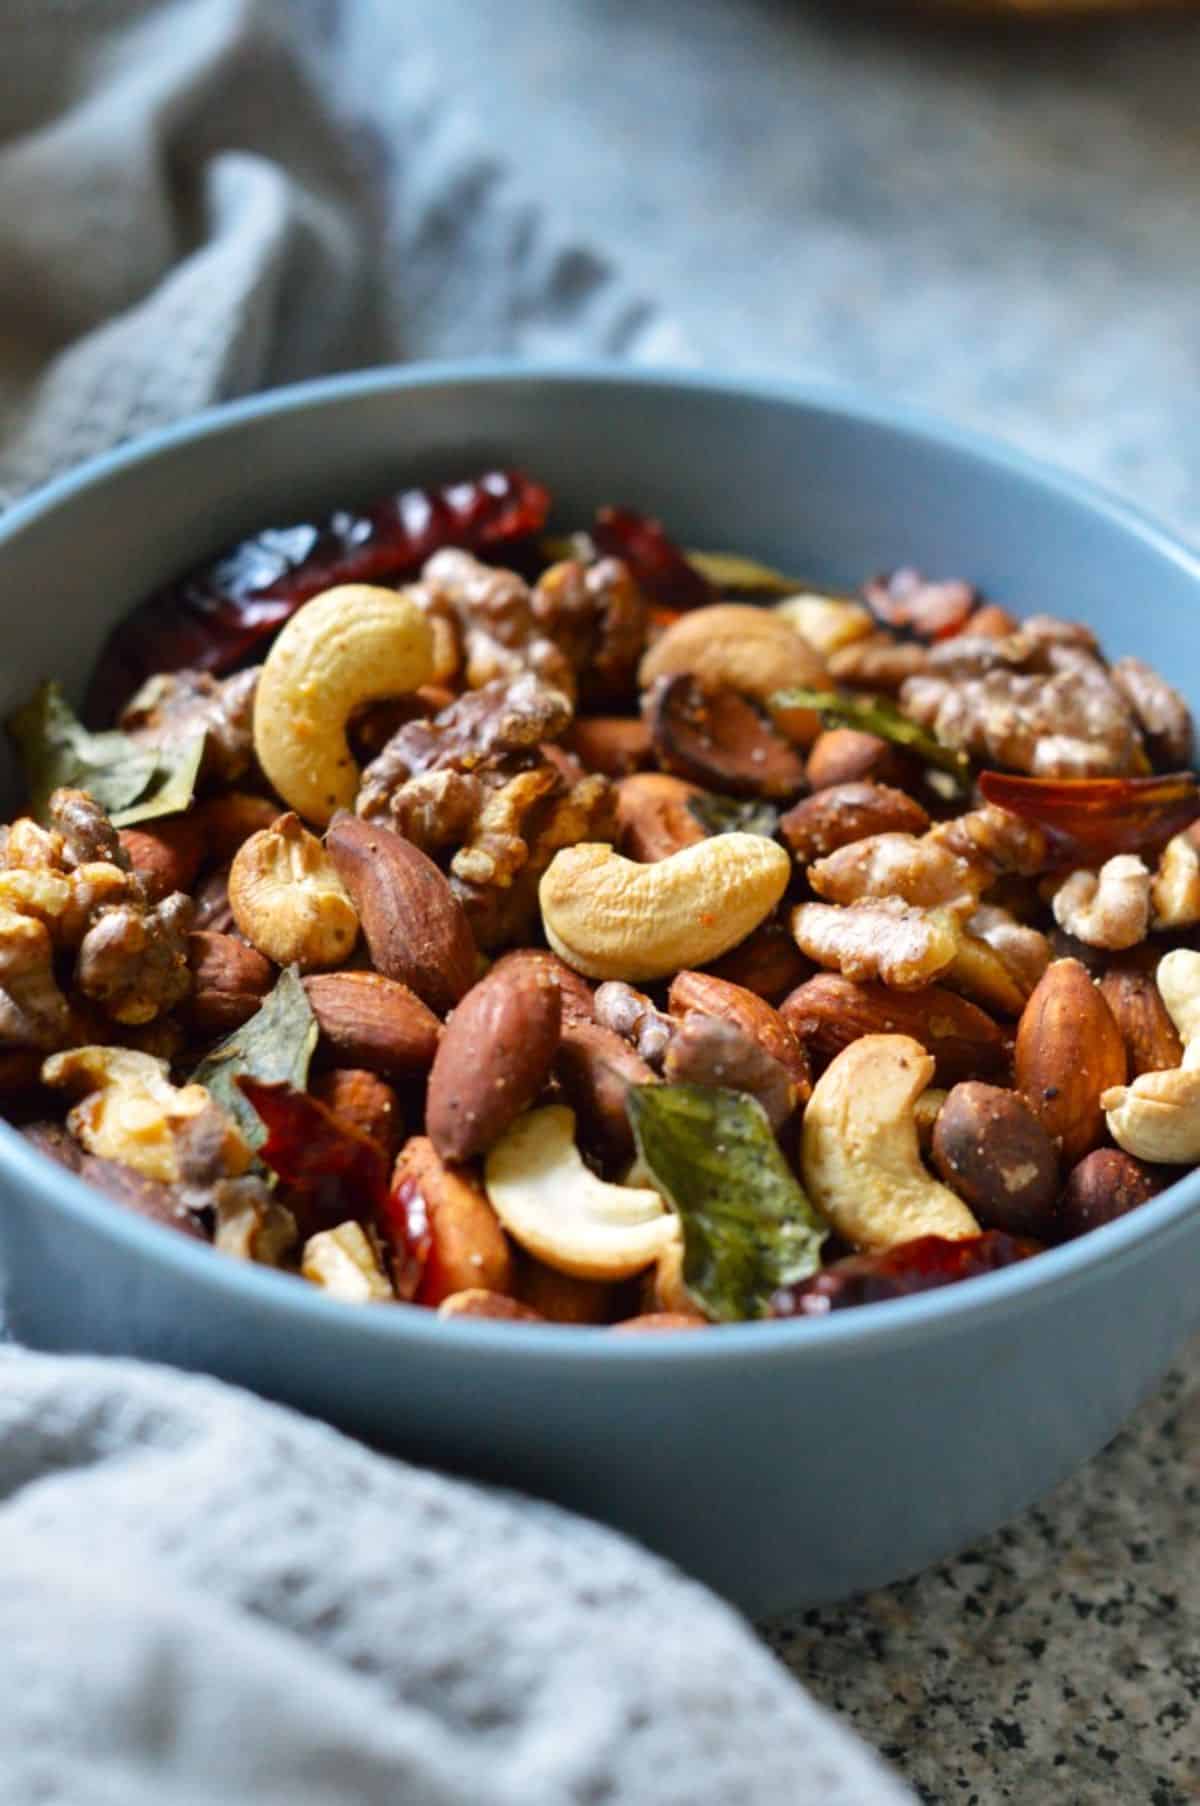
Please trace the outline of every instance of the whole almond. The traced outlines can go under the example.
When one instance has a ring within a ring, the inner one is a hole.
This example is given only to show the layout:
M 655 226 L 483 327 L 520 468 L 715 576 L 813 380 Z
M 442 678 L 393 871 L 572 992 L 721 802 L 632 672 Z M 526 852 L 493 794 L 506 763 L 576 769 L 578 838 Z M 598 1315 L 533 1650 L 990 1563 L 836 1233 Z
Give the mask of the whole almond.
M 131 868 L 141 880 L 151 904 L 177 891 L 190 891 L 202 864 L 206 843 L 194 814 L 187 814 L 141 827 L 120 829 L 118 839 Z
M 826 1062 L 859 1037 L 869 1034 L 904 1034 L 918 1041 L 936 1058 L 936 1083 L 947 1087 L 969 1078 L 1002 1076 L 1008 1064 L 1008 1041 L 999 1026 L 981 1009 L 955 993 L 934 985 L 914 993 L 902 993 L 882 984 L 857 982 L 832 974 L 819 974 L 792 992 L 779 1006 L 780 1016 L 819 1062 Z
M 465 1318 L 483 1320 L 516 1320 L 532 1322 L 543 1321 L 536 1312 L 513 1298 L 481 1288 L 472 1288 L 451 1295 L 443 1300 L 438 1307 L 438 1316 L 445 1318 Z
M 878 736 L 848 728 L 834 728 L 823 731 L 813 744 L 808 756 L 806 775 L 811 790 L 816 791 L 849 782 L 868 780 L 897 784 L 903 775 L 903 762 L 891 745 Z
M 393 1171 L 393 1194 L 406 1209 L 418 1198 L 423 1203 L 431 1244 L 416 1286 L 416 1302 L 435 1307 L 454 1294 L 480 1288 L 492 1294 L 507 1294 L 513 1290 L 513 1260 L 509 1244 L 487 1195 L 470 1171 L 453 1167 L 443 1160 L 427 1136 L 415 1136 L 404 1144 Z M 396 1249 L 398 1267 L 402 1268 L 409 1250 Z
M 1052 961 L 1026 1005 L 1018 1025 L 1014 1066 L 1016 1085 L 1048 1133 L 1059 1143 L 1063 1159 L 1072 1164 L 1101 1143 L 1105 1126 L 1099 1098 L 1105 1090 L 1124 1084 L 1128 1072 L 1125 1046 L 1109 1006 L 1081 963 L 1071 958 Z
M 596 1022 L 565 1022 L 554 1070 L 567 1100 L 577 1114 L 580 1138 L 587 1149 L 613 1165 L 632 1158 L 635 1146 L 626 1108 L 626 1097 L 630 1086 L 657 1082 L 657 1076 L 648 1064 L 620 1035 Z
M 1088 1154 L 1072 1169 L 1058 1206 L 1057 1228 L 1060 1239 L 1070 1239 L 1115 1220 L 1146 1202 L 1169 1181 L 1170 1168 L 1153 1169 L 1121 1149 L 1102 1147 Z
M 444 1160 L 463 1161 L 488 1150 L 515 1118 L 532 1104 L 547 1079 L 561 1038 L 562 1001 L 558 985 L 547 975 L 514 967 L 494 970 L 472 988 L 454 1010 L 445 1029 L 430 1074 L 426 1112 L 427 1133 L 437 1152 Z
M 1172 1069 L 1180 1065 L 1183 1057 L 1182 1042 L 1163 1001 L 1152 973 L 1115 969 L 1105 974 L 1099 989 L 1117 1024 L 1126 1048 L 1131 1078 L 1150 1071 Z
M 472 988 L 478 956 L 467 918 L 445 875 L 420 849 L 387 827 L 342 813 L 334 818 L 325 841 L 335 867 L 356 908 L 372 961 L 380 973 L 407 986 L 439 1015 L 444 1015 Z
M 311 975 L 302 981 L 320 1030 L 322 1051 L 340 1065 L 359 1067 L 390 1077 L 401 1078 L 423 1074 L 433 1063 L 441 1030 L 437 1017 L 409 987 L 375 972 L 349 971 Z
M 926 810 L 904 792 L 884 784 L 864 780 L 837 784 L 813 791 L 780 818 L 779 837 L 800 863 L 806 864 L 864 838 L 883 833 L 923 834 L 930 824 Z
M 653 763 L 653 750 L 649 726 L 639 717 L 584 717 L 575 719 L 562 742 L 579 760 L 586 770 L 619 779 L 643 769 Z
M 527 1253 L 521 1252 L 516 1261 L 514 1287 L 515 1295 L 542 1318 L 550 1322 L 601 1325 L 612 1319 L 617 1292 L 612 1282 L 585 1279 L 556 1271 Z
M 616 785 L 617 807 L 617 846 L 624 856 L 642 863 L 654 863 L 706 838 L 705 830 L 689 808 L 690 801 L 704 794 L 699 787 L 671 774 L 651 772 L 624 778 Z
M 546 976 L 558 987 L 561 996 L 563 1022 L 578 1020 L 592 1021 L 595 1015 L 593 992 L 587 981 L 555 954 L 544 948 L 519 948 L 503 954 L 491 969 L 493 973 L 517 968 Z
M 801 954 L 785 925 L 776 919 L 765 922 L 741 943 L 704 970 L 714 976 L 740 986 L 775 1004 L 814 973 L 812 963 Z
M 256 1012 L 275 979 L 275 967 L 259 952 L 231 934 L 197 929 L 188 936 L 188 962 L 193 978 L 193 989 L 187 1007 L 190 1024 L 201 1034 L 225 1034 L 242 1025 Z
M 195 819 L 203 838 L 205 864 L 227 864 L 246 840 L 255 833 L 268 829 L 284 811 L 274 799 L 252 793 L 234 791 L 205 801 L 195 809 Z
M 807 1052 L 791 1026 L 775 1008 L 750 990 L 705 972 L 681 971 L 672 982 L 668 994 L 668 1009 L 672 1015 L 681 1016 L 696 1012 L 731 1022 L 785 1069 L 796 1089 L 799 1101 L 805 1101 L 811 1093 L 811 1074 Z
M 375 1141 L 390 1162 L 395 1158 L 402 1131 L 402 1121 L 399 1101 L 394 1087 L 377 1074 L 362 1068 L 336 1067 L 314 1075 L 309 1087 L 311 1094 L 335 1114 Z

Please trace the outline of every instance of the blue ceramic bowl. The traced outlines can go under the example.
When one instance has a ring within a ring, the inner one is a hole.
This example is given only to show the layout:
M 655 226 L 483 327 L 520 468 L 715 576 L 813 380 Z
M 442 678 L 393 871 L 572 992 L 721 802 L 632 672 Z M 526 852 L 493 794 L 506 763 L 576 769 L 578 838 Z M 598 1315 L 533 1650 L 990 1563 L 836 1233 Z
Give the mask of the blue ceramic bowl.
M 343 1306 L 295 1280 L 232 1262 L 125 1213 L 52 1165 L 0 1126 L 0 1265 L 9 1320 L 17 1337 L 40 1348 L 140 1355 L 216 1374 L 317 1414 L 402 1454 L 543 1494 L 630 1531 L 755 1612 L 829 1599 L 896 1579 L 972 1541 L 1045 1493 L 1104 1444 L 1200 1323 L 1200 1173 L 1119 1222 L 1020 1267 L 930 1295 L 810 1322 L 728 1328 L 697 1336 L 619 1338 L 601 1330 L 445 1321 L 426 1311 Z M 370 374 L 309 385 L 232 406 L 92 464 L 7 515 L 0 525 L 0 603 L 7 646 L 0 677 L 3 711 L 51 673 L 78 690 L 107 628 L 156 582 L 250 528 L 403 483 L 455 476 L 492 461 L 524 463 L 553 485 L 564 524 L 613 499 L 659 512 L 687 543 L 743 549 L 824 584 L 850 586 L 874 569 L 910 562 L 938 574 L 967 574 L 1016 611 L 1047 609 L 1090 621 L 1112 653 L 1145 653 L 1200 703 L 1200 562 L 1113 500 L 998 447 L 896 410 L 786 384 L 584 370 L 470 367 Z

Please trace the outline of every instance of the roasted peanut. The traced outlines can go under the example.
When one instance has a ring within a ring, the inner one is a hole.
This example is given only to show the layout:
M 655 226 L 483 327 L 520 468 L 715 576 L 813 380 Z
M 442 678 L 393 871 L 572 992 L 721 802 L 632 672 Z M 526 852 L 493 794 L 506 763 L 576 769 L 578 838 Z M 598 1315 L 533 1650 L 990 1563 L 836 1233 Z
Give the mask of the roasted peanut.
M 1057 1189 L 1058 1161 L 1054 1143 L 1018 1093 L 973 1081 L 955 1085 L 938 1112 L 932 1139 L 932 1158 L 941 1177 L 965 1200 L 984 1229 L 1000 1229 L 1014 1235 L 1047 1239 Z

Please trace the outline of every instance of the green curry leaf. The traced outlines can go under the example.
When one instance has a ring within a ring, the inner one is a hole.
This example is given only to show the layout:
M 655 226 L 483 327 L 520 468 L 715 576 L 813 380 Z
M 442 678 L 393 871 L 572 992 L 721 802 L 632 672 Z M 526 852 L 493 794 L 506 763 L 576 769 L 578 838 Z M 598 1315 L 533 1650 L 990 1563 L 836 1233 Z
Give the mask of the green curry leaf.
M 756 799 L 744 800 L 711 793 L 705 793 L 689 800 L 688 809 L 709 836 L 741 831 L 772 839 L 778 826 L 780 811 L 769 803 Z
M 683 1282 L 702 1310 L 715 1321 L 740 1321 L 765 1315 L 772 1294 L 780 1287 L 797 1284 L 819 1270 L 821 1245 L 828 1231 L 787 1164 L 760 1105 L 748 1095 L 729 1090 L 688 1085 L 644 1085 L 629 1090 L 628 1109 L 641 1161 L 680 1216 L 684 1240 Z
M 267 1083 L 287 1082 L 298 1090 L 306 1089 L 309 1065 L 318 1037 L 318 1026 L 295 965 L 283 970 L 276 985 L 253 1016 L 210 1052 L 191 1075 L 191 1082 L 205 1085 L 214 1101 L 236 1121 L 250 1145 L 257 1149 L 265 1140 L 267 1131 L 258 1113 L 236 1082 L 244 1074 Z
M 827 726 L 844 726 L 872 734 L 912 753 L 925 764 L 949 776 L 960 794 L 968 793 L 971 781 L 970 761 L 965 752 L 946 745 L 931 732 L 908 718 L 888 698 L 792 688 L 774 693 L 768 705 L 773 709 L 802 708 L 820 711 Z
M 689 562 L 722 594 L 735 593 L 742 596 L 786 597 L 811 590 L 812 585 L 752 559 L 734 553 L 698 551 L 689 548 L 685 554 Z
M 25 771 L 32 815 L 41 822 L 46 822 L 49 799 L 56 787 L 84 789 L 109 813 L 117 827 L 186 809 L 191 802 L 204 745 L 203 734 L 171 749 L 145 745 L 116 730 L 92 733 L 77 718 L 56 683 L 42 683 L 31 699 L 9 718 L 7 726 Z

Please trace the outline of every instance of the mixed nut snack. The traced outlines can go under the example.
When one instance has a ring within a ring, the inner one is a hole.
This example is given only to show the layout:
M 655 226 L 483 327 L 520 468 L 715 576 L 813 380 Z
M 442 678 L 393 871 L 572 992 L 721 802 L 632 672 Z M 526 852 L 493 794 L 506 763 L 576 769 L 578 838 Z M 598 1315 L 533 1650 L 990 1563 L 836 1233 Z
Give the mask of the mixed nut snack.
M 238 1258 L 282 1268 L 337 1297 L 462 1315 L 668 1331 L 752 1319 L 808 1317 L 939 1286 L 1017 1262 L 1133 1210 L 1200 1160 L 1200 800 L 1185 700 L 1140 658 L 1107 662 L 1086 626 L 1045 614 L 1018 621 L 963 582 L 898 571 L 849 596 L 824 594 L 736 554 L 681 551 L 653 519 L 610 507 L 567 540 L 546 538 L 549 493 L 509 470 L 256 536 L 142 603 L 104 648 L 82 722 L 49 682 L 8 723 L 28 779 L 28 811 L 0 832 L 0 1107 L 33 1145 L 128 1208 Z

